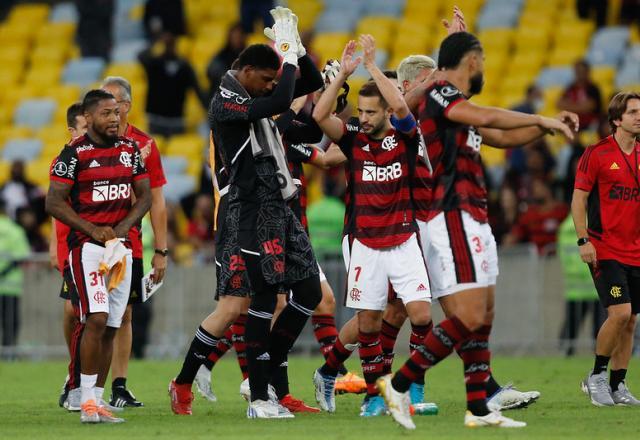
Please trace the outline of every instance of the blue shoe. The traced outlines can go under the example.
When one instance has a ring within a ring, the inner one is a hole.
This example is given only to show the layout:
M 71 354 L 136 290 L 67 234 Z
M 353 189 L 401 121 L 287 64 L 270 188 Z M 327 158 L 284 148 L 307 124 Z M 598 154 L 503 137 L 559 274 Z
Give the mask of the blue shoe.
M 365 400 L 361 409 L 360 416 L 365 417 L 373 417 L 382 415 L 386 414 L 387 410 L 384 400 L 381 396 L 372 396 Z
M 424 399 L 424 384 L 411 383 L 409 391 L 411 404 L 414 405 L 419 403 L 423 403 Z

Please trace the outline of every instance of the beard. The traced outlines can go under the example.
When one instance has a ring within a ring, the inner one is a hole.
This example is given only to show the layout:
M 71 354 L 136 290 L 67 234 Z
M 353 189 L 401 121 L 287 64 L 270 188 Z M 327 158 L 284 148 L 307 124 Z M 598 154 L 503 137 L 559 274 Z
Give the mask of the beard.
M 469 91 L 470 95 L 477 95 L 481 93 L 484 84 L 484 80 L 483 73 L 479 72 L 470 78 L 470 84 Z

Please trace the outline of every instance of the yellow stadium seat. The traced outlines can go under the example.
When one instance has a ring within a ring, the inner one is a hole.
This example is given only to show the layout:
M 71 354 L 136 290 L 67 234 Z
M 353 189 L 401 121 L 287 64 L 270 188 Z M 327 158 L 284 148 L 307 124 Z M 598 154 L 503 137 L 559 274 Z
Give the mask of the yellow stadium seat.
M 509 59 L 507 73 L 509 75 L 519 75 L 527 73 L 531 75 L 535 75 L 544 63 L 545 53 L 541 51 L 534 52 L 534 51 L 526 52 L 528 51 L 518 51 Z
M 477 105 L 484 106 L 496 106 L 497 104 L 495 95 L 491 93 L 485 93 L 483 92 L 482 94 L 475 96 L 472 97 L 470 101 L 475 104 Z
M 9 179 L 10 173 L 10 164 L 7 162 L 2 160 L 1 162 L 0 160 L 0 185 L 2 185 Z
M 512 29 L 500 28 L 493 28 L 491 29 L 483 30 L 478 35 L 484 50 L 487 54 L 493 51 L 506 51 L 510 50 L 514 33 Z
M 5 108 L 10 109 L 13 111 L 19 102 L 24 99 L 29 98 L 35 98 L 40 96 L 40 90 L 33 87 L 27 86 L 23 86 L 19 87 L 15 87 L 7 89 L 2 92 L 2 104 Z
M 62 145 L 68 140 L 69 134 L 66 128 L 66 123 L 65 126 L 53 125 L 49 125 L 42 128 L 37 131 L 36 136 L 38 139 L 42 140 L 44 144 L 51 143 L 55 143 L 59 145 Z
M 32 69 L 35 67 L 39 68 L 53 66 L 51 65 L 62 66 L 68 58 L 69 51 L 69 47 L 65 45 L 61 45 L 59 46 L 36 46 L 31 54 L 31 61 L 30 68 Z
M 247 45 L 260 44 L 267 44 L 271 42 L 266 38 L 266 37 L 262 31 L 256 31 L 248 36 L 247 39 Z
M 557 46 L 579 45 L 585 48 L 587 47 L 594 30 L 594 24 L 590 21 L 584 21 L 578 20 L 568 22 L 554 29 L 553 35 L 556 47 Z
M 346 44 L 350 39 L 350 35 L 346 33 L 322 33 L 317 35 L 316 35 L 312 42 L 312 50 L 319 55 L 321 62 L 323 62 L 330 58 L 335 59 L 340 59 L 344 48 Z
M 483 164 L 488 167 L 504 165 L 506 158 L 504 149 L 495 148 L 482 144 L 480 152 Z
M 552 50 L 547 60 L 547 64 L 550 66 L 561 66 L 572 65 L 577 61 L 583 58 L 585 54 L 584 50 L 578 47 L 570 48 L 557 47 Z
M 48 187 L 49 183 L 49 174 L 52 158 L 50 159 L 40 158 L 27 163 L 25 169 L 27 178 L 35 183 L 39 186 L 44 187 Z
M 44 97 L 53 99 L 57 101 L 59 105 L 65 108 L 65 109 L 73 103 L 80 100 L 81 89 L 77 86 L 69 85 L 58 85 L 55 87 L 49 88 L 41 95 Z
M 65 42 L 72 42 L 76 31 L 76 24 L 69 22 L 64 23 L 47 23 L 40 27 L 35 35 L 36 43 L 41 44 L 49 45 L 53 43 L 59 44 Z
M 551 39 L 549 29 L 540 27 L 536 28 L 519 28 L 514 39 L 516 50 L 525 51 L 530 50 L 533 48 L 538 51 L 546 51 L 550 44 Z
M 59 155 L 64 147 L 69 141 L 69 136 L 65 137 L 67 138 L 62 137 L 57 140 L 49 140 L 43 144 L 43 148 L 40 153 L 40 157 L 42 160 L 46 160 L 50 162 Z M 63 129 L 65 124 L 60 126 Z
M 132 84 L 135 82 L 144 81 L 146 77 L 144 70 L 140 64 L 136 62 L 130 62 L 128 63 L 112 63 L 108 65 L 103 74 L 104 77 L 111 76 L 120 76 L 126 79 Z
M 176 50 L 178 54 L 182 57 L 188 57 L 191 51 L 193 44 L 193 40 L 186 36 L 178 36 L 176 43 Z
M 10 12 L 8 17 L 8 21 L 21 25 L 27 23 L 31 26 L 36 26 L 44 23 L 47 19 L 49 14 L 50 6 L 44 3 L 35 3 L 33 4 L 20 4 L 13 7 Z
M 191 157 L 198 156 L 202 156 L 205 145 L 205 141 L 197 134 L 184 134 L 182 135 L 177 135 L 170 138 L 165 149 L 165 154 L 170 155 L 181 155 Z
M 522 74 L 524 75 L 518 76 L 507 75 L 500 84 L 500 91 L 501 99 L 507 96 L 517 96 L 516 100 L 521 101 L 524 97 L 526 93 L 526 89 L 532 84 L 533 80 L 531 76 L 527 73 Z
M 62 71 L 62 65 L 50 65 L 52 66 L 47 66 L 29 69 L 24 79 L 24 86 L 32 87 L 33 89 L 37 90 L 39 95 L 46 93 L 47 89 L 55 87 L 58 85 Z
M 5 87 L 12 87 L 18 83 L 22 79 L 23 73 L 22 68 L 21 67 L 17 68 L 12 68 L 14 69 L 6 68 L 0 69 L 0 83 Z M 0 90 L 0 102 L 2 102 L 2 97 L 5 90 Z
M 412 16 L 439 17 L 441 12 L 444 7 L 444 1 L 438 0 L 432 0 L 428 1 L 420 0 L 408 0 L 406 4 L 404 13 L 405 17 Z
M 2 70 L 8 69 L 9 70 L 17 69 L 21 71 L 28 57 L 28 48 L 26 44 L 20 43 L 15 44 L 4 44 L 0 45 L 0 63 L 2 66 Z
M 615 77 L 616 71 L 615 67 L 602 65 L 603 66 L 595 66 L 591 68 L 591 77 L 594 82 L 598 84 L 602 84 L 602 83 L 611 85 Z
M 639 44 L 640 42 L 640 26 L 637 24 L 632 24 L 630 28 L 630 42 L 632 45 Z
M 205 117 L 205 112 L 200 102 L 193 91 L 189 91 L 187 95 L 185 106 L 185 120 L 188 130 L 195 130 L 200 123 L 204 121 Z
M 633 92 L 640 93 L 640 83 L 636 83 L 638 84 L 629 84 L 619 88 L 619 91 L 622 92 Z
M 16 25 L 9 22 L 6 22 L 0 26 L 0 44 L 4 46 L 8 45 L 29 43 L 32 41 L 36 28 L 31 26 L 25 26 L 24 24 Z
M 201 173 L 204 160 L 201 155 L 200 157 L 190 157 L 187 164 L 186 173 L 192 176 L 197 179 L 199 178 Z
M 464 13 L 466 18 L 467 14 L 472 15 L 476 15 L 485 2 L 485 0 L 446 0 L 443 4 L 444 9 L 445 7 L 445 12 L 444 16 L 448 19 L 452 10 L 454 6 L 458 6 Z
M 388 50 L 392 41 L 392 37 L 396 27 L 396 20 L 393 18 L 385 16 L 370 16 L 362 19 L 358 24 L 356 30 L 356 35 L 366 34 L 370 34 L 375 38 L 377 47 L 381 49 Z
M 2 147 L 7 140 L 12 139 L 30 138 L 33 134 L 32 130 L 28 127 L 24 126 L 18 126 L 10 125 L 0 129 L 0 145 Z
M 526 87 L 525 91 L 512 93 L 500 94 L 498 100 L 497 98 L 497 103 L 499 107 L 509 109 L 519 104 L 524 100 L 526 93 Z

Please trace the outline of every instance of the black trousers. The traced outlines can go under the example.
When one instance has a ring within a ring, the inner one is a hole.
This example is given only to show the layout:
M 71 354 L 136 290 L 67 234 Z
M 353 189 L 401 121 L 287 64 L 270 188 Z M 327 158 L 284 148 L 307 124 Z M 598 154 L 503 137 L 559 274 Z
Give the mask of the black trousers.
M 0 295 L 0 315 L 2 323 L 1 325 L 2 331 L 2 346 L 16 346 L 20 322 L 19 319 L 19 296 L 5 295 Z

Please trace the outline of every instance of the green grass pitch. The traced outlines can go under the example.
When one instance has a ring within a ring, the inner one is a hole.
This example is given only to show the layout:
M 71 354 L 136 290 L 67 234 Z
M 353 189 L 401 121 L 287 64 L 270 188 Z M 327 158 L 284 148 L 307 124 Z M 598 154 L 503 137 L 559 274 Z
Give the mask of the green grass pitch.
M 496 358 L 492 364 L 497 380 L 504 382 L 511 380 L 521 389 L 537 389 L 543 393 L 539 402 L 524 410 L 508 411 L 507 415 L 527 422 L 530 426 L 517 430 L 491 428 L 471 429 L 463 427 L 464 391 L 460 360 L 454 356 L 427 374 L 427 397 L 440 405 L 440 414 L 436 416 L 415 416 L 417 431 L 405 432 L 387 416 L 370 419 L 357 417 L 361 396 L 337 396 L 337 412 L 333 414 L 303 414 L 292 420 L 246 420 L 246 404 L 238 395 L 240 376 L 237 365 L 230 354 L 214 369 L 214 388 L 219 400 L 214 405 L 196 394 L 191 418 L 171 414 L 166 386 L 180 366 L 178 361 L 135 361 L 131 363 L 128 384 L 146 407 L 138 409 L 128 409 L 123 413 L 127 421 L 124 425 L 81 426 L 78 413 L 71 414 L 57 406 L 58 393 L 65 371 L 64 362 L 0 362 L 0 439 L 162 439 L 241 439 L 245 438 L 290 440 L 305 439 L 355 439 L 362 440 L 395 438 L 432 439 L 616 439 L 640 439 L 640 408 L 619 407 L 609 408 L 594 408 L 579 390 L 579 382 L 591 365 L 591 358 Z M 313 404 L 312 372 L 319 364 L 320 358 L 293 357 L 290 361 L 290 380 L 293 394 Z M 640 362 L 636 358 L 631 365 L 628 380 L 631 389 L 640 395 Z M 358 364 L 351 359 L 349 366 L 355 369 Z

